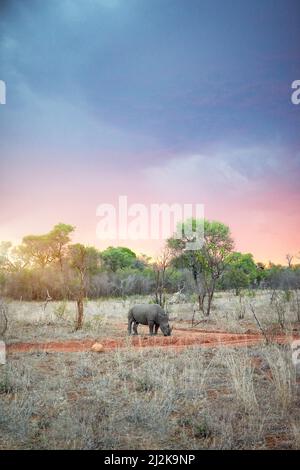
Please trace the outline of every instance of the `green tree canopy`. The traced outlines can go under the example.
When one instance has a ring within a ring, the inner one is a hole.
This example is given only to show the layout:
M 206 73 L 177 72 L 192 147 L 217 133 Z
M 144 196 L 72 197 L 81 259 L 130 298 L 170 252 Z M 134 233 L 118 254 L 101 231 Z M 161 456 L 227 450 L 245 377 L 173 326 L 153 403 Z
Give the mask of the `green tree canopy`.
M 109 247 L 101 253 L 101 257 L 104 267 L 110 271 L 115 272 L 119 269 L 127 268 L 132 266 L 134 262 L 136 262 L 137 258 L 136 254 L 128 248 L 124 247 Z
M 228 288 L 235 289 L 237 295 L 239 294 L 241 289 L 246 288 L 253 284 L 257 280 L 258 276 L 258 269 L 256 263 L 254 262 L 253 255 L 249 253 L 243 254 L 239 252 L 234 252 L 229 255 L 228 260 L 228 264 L 224 273 L 222 281 L 223 287 Z

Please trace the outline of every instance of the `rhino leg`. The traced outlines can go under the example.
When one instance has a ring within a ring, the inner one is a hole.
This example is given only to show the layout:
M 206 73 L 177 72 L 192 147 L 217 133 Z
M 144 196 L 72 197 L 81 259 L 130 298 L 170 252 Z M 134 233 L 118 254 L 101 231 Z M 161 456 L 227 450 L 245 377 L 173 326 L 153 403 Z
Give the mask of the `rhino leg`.
M 150 321 L 148 322 L 150 334 L 152 336 L 153 334 L 154 322 L 152 321 Z
M 135 321 L 133 321 L 133 333 L 134 335 L 138 335 L 137 328 L 137 327 L 139 323 Z
M 128 335 L 131 335 L 132 331 L 132 325 L 133 321 L 132 319 L 128 319 Z
M 159 328 L 159 324 L 155 323 L 154 329 L 154 333 L 156 336 Z

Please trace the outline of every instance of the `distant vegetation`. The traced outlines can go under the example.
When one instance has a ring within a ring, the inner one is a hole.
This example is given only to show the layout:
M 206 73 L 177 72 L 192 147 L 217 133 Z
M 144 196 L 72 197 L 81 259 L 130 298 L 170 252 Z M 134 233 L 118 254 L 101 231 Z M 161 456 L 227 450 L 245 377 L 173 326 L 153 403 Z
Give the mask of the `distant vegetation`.
M 187 238 L 170 238 L 158 258 L 154 261 L 145 255 L 139 256 L 126 247 L 109 247 L 101 252 L 93 247 L 71 243 L 71 235 L 75 228 L 64 223 L 57 224 L 49 233 L 41 235 L 28 235 L 23 238 L 21 245 L 15 247 L 9 242 L 0 242 L 0 295 L 8 298 L 27 300 L 58 300 L 69 299 L 77 302 L 78 312 L 77 328 L 81 328 L 83 319 L 83 301 L 85 297 L 92 298 L 120 296 L 124 297 L 135 294 L 151 294 L 155 302 L 164 305 L 167 295 L 176 292 L 196 296 L 200 311 L 205 315 L 209 315 L 215 290 L 233 290 L 238 297 L 245 290 L 263 289 L 284 290 L 288 296 L 288 291 L 300 289 L 300 265 L 293 256 L 287 254 L 287 266 L 276 265 L 271 262 L 267 265 L 256 263 L 250 253 L 244 254 L 234 251 L 234 244 L 228 227 L 220 222 L 204 220 L 205 238 L 203 248 L 191 252 L 186 249 Z

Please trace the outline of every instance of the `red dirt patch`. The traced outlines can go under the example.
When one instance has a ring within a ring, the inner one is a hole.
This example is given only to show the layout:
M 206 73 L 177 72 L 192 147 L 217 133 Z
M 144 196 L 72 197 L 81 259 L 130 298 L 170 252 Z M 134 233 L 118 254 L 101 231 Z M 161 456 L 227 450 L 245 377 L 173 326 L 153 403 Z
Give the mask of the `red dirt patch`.
M 285 448 L 286 449 L 291 448 L 291 444 L 289 436 L 285 433 L 280 434 L 282 435 L 269 435 L 265 437 L 265 444 L 268 449 L 281 449 Z
M 131 346 L 136 348 L 153 347 L 168 347 L 178 349 L 196 345 L 204 347 L 235 346 L 252 346 L 263 342 L 263 337 L 259 334 L 242 334 L 223 332 L 213 332 L 209 331 L 184 328 L 175 328 L 173 336 L 169 337 L 160 336 L 134 336 L 126 338 L 108 338 L 99 340 L 107 352 L 119 348 L 124 348 Z M 47 352 L 72 352 L 89 351 L 94 343 L 99 341 L 95 338 L 93 339 L 56 341 L 44 342 L 23 342 L 8 344 L 7 349 L 8 353 L 27 352 L 34 352 L 38 351 Z M 294 336 L 277 335 L 272 338 L 273 341 L 279 343 L 287 343 L 297 338 Z

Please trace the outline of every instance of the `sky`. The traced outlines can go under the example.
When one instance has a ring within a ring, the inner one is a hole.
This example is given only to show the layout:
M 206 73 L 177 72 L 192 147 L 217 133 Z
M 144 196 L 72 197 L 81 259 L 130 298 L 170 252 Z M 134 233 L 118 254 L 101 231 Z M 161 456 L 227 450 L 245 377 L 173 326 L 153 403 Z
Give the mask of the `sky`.
M 97 236 L 97 206 L 109 202 L 117 207 L 119 195 L 127 195 L 128 204 L 138 203 L 150 208 L 152 204 L 203 204 L 205 217 L 223 222 L 230 226 L 238 251 L 253 253 L 256 260 L 285 263 L 285 254 L 300 252 L 300 106 L 291 103 L 292 81 L 300 79 L 300 4 L 298 0 L 93 0 L 2 0 L 0 4 L 0 79 L 6 82 L 6 105 L 0 105 L 0 239 L 19 243 L 26 234 L 47 232 L 59 221 L 77 226 L 73 240 L 103 248 L 109 245 L 126 245 L 140 253 L 156 255 L 162 242 L 150 240 L 100 240 Z

